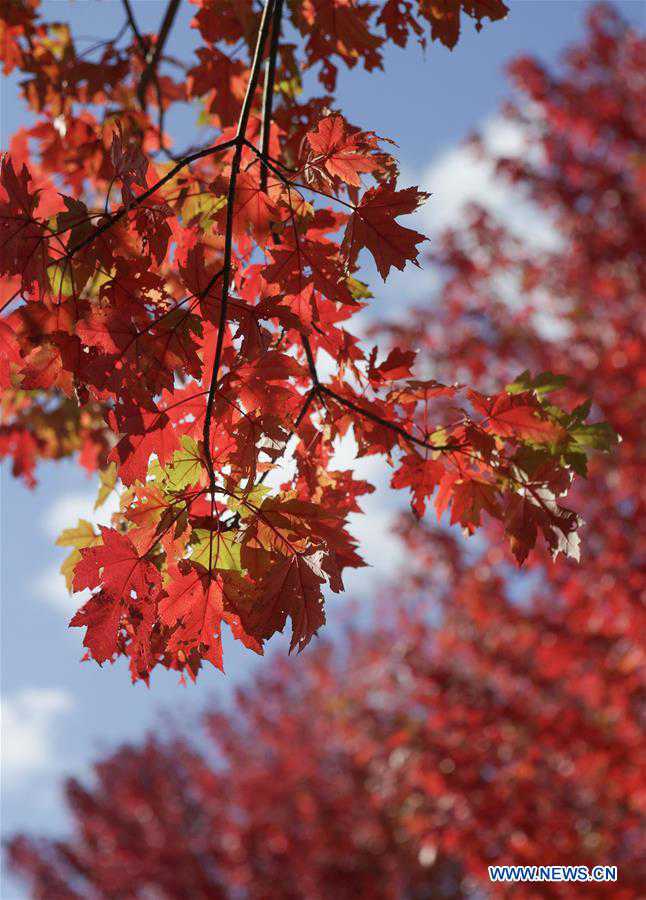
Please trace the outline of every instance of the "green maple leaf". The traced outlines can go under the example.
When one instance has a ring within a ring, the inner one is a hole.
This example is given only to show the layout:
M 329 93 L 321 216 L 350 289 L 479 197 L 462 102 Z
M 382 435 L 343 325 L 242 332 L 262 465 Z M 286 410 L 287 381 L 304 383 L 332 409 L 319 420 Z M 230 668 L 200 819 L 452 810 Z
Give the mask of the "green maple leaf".
M 181 438 L 182 449 L 174 452 L 172 462 L 166 467 L 160 466 L 158 462 L 153 462 L 149 471 L 155 481 L 162 483 L 165 490 L 180 491 L 198 482 L 205 467 L 199 447 L 195 440 L 185 434 Z
M 230 497 L 227 502 L 228 507 L 239 514 L 241 518 L 245 518 L 254 514 L 254 510 L 259 508 L 262 504 L 266 496 L 270 493 L 270 489 L 264 485 L 258 484 L 246 492 L 242 492 L 238 495 Z
M 212 570 L 241 571 L 241 545 L 236 542 L 236 532 L 228 531 L 219 533 L 210 531 L 206 529 L 196 529 L 193 533 L 191 559 L 208 570 L 210 565 Z

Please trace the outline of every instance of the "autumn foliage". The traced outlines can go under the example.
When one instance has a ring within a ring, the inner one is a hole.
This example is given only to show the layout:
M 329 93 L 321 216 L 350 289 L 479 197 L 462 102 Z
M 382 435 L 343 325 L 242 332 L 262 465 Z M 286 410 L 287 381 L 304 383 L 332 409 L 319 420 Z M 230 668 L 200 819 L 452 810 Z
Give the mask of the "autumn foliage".
M 1 452 L 13 458 L 14 472 L 32 484 L 37 461 L 73 455 L 101 477 L 100 502 L 114 489 L 120 493 L 120 512 L 98 532 L 83 521 L 60 537 L 72 552 L 64 568 L 70 589 L 94 592 L 70 623 L 85 628 L 84 645 L 97 663 L 128 655 L 133 679 L 146 678 L 158 663 L 195 677 L 205 659 L 222 668 L 222 626 L 256 653 L 290 622 L 292 649 L 302 650 L 325 622 L 324 591 L 342 592 L 344 570 L 364 564 L 346 522 L 373 486 L 331 466 L 336 441 L 352 429 L 359 455 L 382 455 L 395 488 L 411 489 L 413 510 L 421 516 L 428 505 L 471 534 L 490 518 L 501 524 L 519 564 L 539 542 L 554 555 L 578 556 L 579 513 L 566 504 L 574 476 L 583 476 L 587 451 L 610 448 L 615 436 L 605 424 L 589 424 L 586 400 L 562 403 L 553 393 L 562 383 L 539 367 L 516 378 L 529 361 L 500 378 L 447 379 L 425 378 L 407 339 L 369 350 L 355 336 L 354 319 L 373 295 L 358 275 L 359 262 L 371 257 L 381 278 L 418 260 L 426 238 L 400 221 L 428 199 L 417 187 L 400 186 L 391 142 L 347 120 L 334 93 L 338 65 L 379 68 L 386 43 L 437 40 L 453 48 L 463 18 L 498 20 L 507 12 L 501 0 L 365 4 L 348 0 L 296 3 L 198 2 L 194 22 L 202 43 L 180 77 L 165 49 L 179 3 L 170 0 L 157 34 L 141 34 L 129 2 L 120 34 L 81 54 L 67 24 L 40 19 L 36 0 L 14 0 L 3 7 L 5 71 L 20 70 L 22 91 L 37 124 L 14 135 L 0 175 L 0 272 L 3 276 Z M 168 110 L 196 101 L 210 137 L 200 146 L 176 148 L 164 125 Z M 301 75 L 312 69 L 323 94 L 303 93 Z M 498 306 L 501 330 L 513 326 L 513 312 Z M 455 345 L 459 334 L 449 332 L 444 347 Z M 462 369 L 474 368 L 467 351 Z
M 22 836 L 11 844 L 11 860 L 41 898 L 143 896 L 214 898 L 410 898 L 483 896 L 489 864 L 617 864 L 617 884 L 498 884 L 495 897 L 604 897 L 625 900 L 643 895 L 643 825 L 646 802 L 643 760 L 644 621 L 642 572 L 643 470 L 640 464 L 644 344 L 638 315 L 644 292 L 642 249 L 644 108 L 643 40 L 603 5 L 589 14 L 587 42 L 569 51 L 561 69 L 551 73 L 533 59 L 516 60 L 510 68 L 518 99 L 505 110 L 506 122 L 517 126 L 531 151 L 497 161 L 499 175 L 518 204 L 528 196 L 551 224 L 556 238 L 548 249 L 534 246 L 482 209 L 473 209 L 465 226 L 447 232 L 434 254 L 447 273 L 443 289 L 414 315 L 382 328 L 387 347 L 416 343 L 438 379 L 508 383 L 521 365 L 542 373 L 558 367 L 563 379 L 522 377 L 509 397 L 556 395 L 565 407 L 593 394 L 599 412 L 624 438 L 614 457 L 595 455 L 577 500 L 586 522 L 583 565 L 539 551 L 520 576 L 500 544 L 495 516 L 488 519 L 477 545 L 410 515 L 402 517 L 400 532 L 408 550 L 407 565 L 384 595 L 371 628 L 348 631 L 342 648 L 321 643 L 299 659 L 269 661 L 258 682 L 238 692 L 232 709 L 210 711 L 199 746 L 185 737 L 150 736 L 142 745 L 121 748 L 98 763 L 93 782 L 66 787 L 75 832 L 64 842 L 45 842 Z M 580 443 L 597 442 L 599 430 L 580 424 Z M 100 564 L 100 549 L 83 557 L 84 570 Z M 512 538 L 527 543 L 520 531 L 534 525 L 514 520 Z M 411 478 L 414 503 L 424 503 L 423 492 Z M 510 284 L 521 302 L 509 304 Z

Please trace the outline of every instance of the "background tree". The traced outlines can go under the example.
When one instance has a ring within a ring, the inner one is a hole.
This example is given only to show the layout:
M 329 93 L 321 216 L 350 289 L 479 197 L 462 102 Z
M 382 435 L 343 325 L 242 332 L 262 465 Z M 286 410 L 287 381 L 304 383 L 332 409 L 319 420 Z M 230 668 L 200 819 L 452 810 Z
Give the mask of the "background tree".
M 463 897 L 488 888 L 486 865 L 498 863 L 618 865 L 619 881 L 612 885 L 540 884 L 540 897 L 638 898 L 646 875 L 640 851 L 646 796 L 643 774 L 644 632 L 638 538 L 641 504 L 639 361 L 643 338 L 637 315 L 643 275 L 640 260 L 641 146 L 644 124 L 643 42 L 608 7 L 595 7 L 589 17 L 586 43 L 569 51 L 562 70 L 550 73 L 533 60 L 515 61 L 510 70 L 521 93 L 504 114 L 519 125 L 534 153 L 500 161 L 499 178 L 513 177 L 519 202 L 527 191 L 542 205 L 559 238 L 554 251 L 537 251 L 479 209 L 468 225 L 445 235 L 441 253 L 448 280 L 430 308 L 420 309 L 412 329 L 442 378 L 464 377 L 464 367 L 484 378 L 504 379 L 526 359 L 540 372 L 558 361 L 572 378 L 560 391 L 595 394 L 605 417 L 624 434 L 617 462 L 595 457 L 590 475 L 594 489 L 580 498 L 589 533 L 583 566 L 535 562 L 520 579 L 488 528 L 476 546 L 407 516 L 401 523 L 409 559 L 392 592 L 386 592 L 372 629 L 349 632 L 343 649 L 320 645 L 301 659 L 270 662 L 259 682 L 239 692 L 231 710 L 213 710 L 205 719 L 209 740 L 197 749 L 186 737 L 152 736 L 140 747 L 124 747 L 100 761 L 92 784 L 68 783 L 67 794 L 75 833 L 61 843 L 18 836 L 10 847 L 11 862 L 32 882 L 35 897 L 195 896 L 302 897 Z M 537 897 L 536 885 L 496 886 L 496 896 Z M 508 307 L 510 282 L 523 304 Z M 400 325 L 390 330 L 399 343 Z
M 81 54 L 66 24 L 41 20 L 36 0 L 12 0 L 3 14 L 5 68 L 23 71 L 22 91 L 38 123 L 14 136 L 0 176 L 0 272 L 4 278 L 1 451 L 14 458 L 14 471 L 31 480 L 37 459 L 77 454 L 82 464 L 101 472 L 100 502 L 114 489 L 120 493 L 120 512 L 98 533 L 83 521 L 60 538 L 73 549 L 64 569 L 71 589 L 94 591 L 71 624 L 86 627 L 84 645 L 98 663 L 128 655 L 133 678 L 147 678 L 157 664 L 196 675 L 204 659 L 221 668 L 223 622 L 249 648 L 261 653 L 265 641 L 291 621 L 292 649 L 302 650 L 324 622 L 323 589 L 341 592 L 343 569 L 364 565 L 346 521 L 372 486 L 330 466 L 336 440 L 352 429 L 360 455 L 379 454 L 395 469 L 394 486 L 413 487 L 418 513 L 437 488 L 437 514 L 451 507 L 451 520 L 474 532 L 485 514 L 502 523 L 521 562 L 541 536 L 551 552 L 577 556 L 579 516 L 563 504 L 574 473 L 582 474 L 586 449 L 609 447 L 614 437 L 606 426 L 585 424 L 587 407 L 559 407 L 543 382 L 493 383 L 487 392 L 415 377 L 413 349 L 405 341 L 384 356 L 363 347 L 348 324 L 372 296 L 357 276 L 359 255 L 368 249 L 382 278 L 416 260 L 424 236 L 398 222 L 427 198 L 418 188 L 401 188 L 389 142 L 345 120 L 335 95 L 337 64 L 378 68 L 385 43 L 431 38 L 455 45 L 461 17 L 500 19 L 507 9 L 499 0 L 367 4 L 345 0 L 307 3 L 199 2 L 194 24 L 201 37 L 194 64 L 172 59 L 164 50 L 180 4 L 170 0 L 157 34 L 141 34 L 128 0 L 120 33 Z M 203 145 L 175 151 L 164 126 L 169 109 L 187 101 L 199 101 L 209 133 Z M 325 94 L 307 97 L 301 90 L 301 73 L 313 69 Z M 323 377 L 322 360 L 332 358 L 332 375 Z

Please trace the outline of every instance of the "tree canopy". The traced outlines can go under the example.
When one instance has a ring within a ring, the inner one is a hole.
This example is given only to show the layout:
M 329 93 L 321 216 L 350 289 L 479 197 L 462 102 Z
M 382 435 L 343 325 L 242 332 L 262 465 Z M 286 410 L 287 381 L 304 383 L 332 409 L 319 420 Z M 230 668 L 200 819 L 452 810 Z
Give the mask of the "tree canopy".
M 416 187 L 402 186 L 391 142 L 346 118 L 335 91 L 338 66 L 380 68 L 386 43 L 439 41 L 453 48 L 464 18 L 497 21 L 507 13 L 501 0 L 444 0 L 433 4 L 349 0 L 198 3 L 193 25 L 201 39 L 194 61 L 175 60 L 165 50 L 180 4 L 170 0 L 156 34 L 141 34 L 131 5 L 124 0 L 124 25 L 117 35 L 81 52 L 67 24 L 40 18 L 37 0 L 11 0 L 2 12 L 5 71 L 20 70 L 22 92 L 37 124 L 14 134 L 0 174 L 0 258 L 3 346 L 1 452 L 13 458 L 14 472 L 32 483 L 38 460 L 73 456 L 100 476 L 99 502 L 116 489 L 121 510 L 99 532 L 83 521 L 60 536 L 72 552 L 64 567 L 70 589 L 94 592 L 70 623 L 84 628 L 87 653 L 100 664 L 126 654 L 134 679 L 147 679 L 157 664 L 196 676 L 204 660 L 222 668 L 221 630 L 225 626 L 255 653 L 290 622 L 292 649 L 302 650 L 325 623 L 324 593 L 343 591 L 343 571 L 364 563 L 346 523 L 372 485 L 331 464 L 337 440 L 352 430 L 359 455 L 379 455 L 392 470 L 392 487 L 411 490 L 413 511 L 421 517 L 428 505 L 470 534 L 490 518 L 500 523 L 519 564 L 541 541 L 552 553 L 578 557 L 580 514 L 566 503 L 574 481 L 585 475 L 587 452 L 612 446 L 615 433 L 593 414 L 586 399 L 562 403 L 562 378 L 540 365 L 528 373 L 528 359 L 502 378 L 429 378 L 406 334 L 371 349 L 358 339 L 354 318 L 372 299 L 372 289 L 359 278 L 359 263 L 371 255 L 380 277 L 418 263 L 425 236 L 399 221 L 429 198 Z M 164 127 L 169 109 L 188 102 L 199 105 L 208 136 L 201 145 L 177 148 Z M 513 310 L 497 304 L 500 332 L 515 325 Z M 459 355 L 458 330 L 447 333 L 442 345 Z M 465 348 L 460 372 L 471 370 L 478 355 Z M 302 75 L 310 70 L 319 87 L 303 92 Z M 439 374 L 442 350 L 432 358 Z

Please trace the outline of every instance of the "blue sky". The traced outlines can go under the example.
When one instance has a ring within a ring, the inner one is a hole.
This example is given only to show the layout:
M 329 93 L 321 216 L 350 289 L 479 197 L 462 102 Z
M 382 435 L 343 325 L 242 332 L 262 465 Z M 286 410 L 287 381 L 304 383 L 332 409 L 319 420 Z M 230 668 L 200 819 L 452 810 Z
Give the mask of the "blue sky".
M 56 571 L 64 554 L 54 544 L 56 532 L 91 507 L 95 485 L 71 462 L 40 467 L 38 488 L 30 492 L 3 467 L 0 493 L 2 629 L 1 685 L 3 709 L 2 828 L 5 835 L 19 829 L 58 833 L 67 824 L 59 793 L 62 774 L 87 772 L 94 755 L 120 741 L 140 738 L 149 727 L 167 722 L 166 712 L 189 734 L 196 732 L 197 715 L 212 696 L 226 701 L 235 682 L 262 666 L 263 661 L 229 643 L 225 648 L 226 678 L 214 670 L 205 670 L 195 687 L 179 687 L 175 674 L 155 673 L 152 688 L 131 684 L 124 664 L 102 669 L 91 663 L 80 664 L 82 633 L 66 626 L 73 606 L 65 596 Z M 462 201 L 474 195 L 505 214 L 506 195 L 491 183 L 491 173 L 458 146 L 474 128 L 484 127 L 492 140 L 503 146 L 514 138 L 495 120 L 495 112 L 509 92 L 503 73 L 505 62 L 518 53 L 530 53 L 552 63 L 564 46 L 580 37 L 587 1 L 512 0 L 510 17 L 476 34 L 472 22 L 466 22 L 461 42 L 452 53 L 435 44 L 423 55 L 415 46 L 387 53 L 385 72 L 369 74 L 359 70 L 341 73 L 338 96 L 349 120 L 398 141 L 404 183 L 419 183 L 433 194 L 422 220 L 428 233 L 458 218 Z M 389 538 L 388 521 L 394 502 L 384 487 L 369 501 L 369 514 L 359 528 L 374 570 L 353 579 L 349 590 L 369 604 L 375 577 L 384 574 L 396 556 L 395 540 Z M 117 0 L 59 0 L 43 4 L 46 16 L 70 22 L 77 33 L 106 36 L 117 31 L 124 18 Z M 432 279 L 407 274 L 376 295 L 381 311 L 395 314 L 432 284 Z M 18 96 L 16 79 L 8 78 L 0 91 L 0 136 L 4 148 L 12 131 L 28 122 Z M 170 52 L 185 56 L 195 42 L 188 28 L 193 8 L 186 4 L 175 26 Z M 155 29 L 165 6 L 156 0 L 133 0 L 142 31 Z M 637 24 L 644 16 L 641 2 L 617 3 L 625 16 Z M 23 897 L 20 887 L 6 880 L 0 893 L 5 900 Z M 332 628 L 341 608 L 333 599 L 327 606 Z M 369 462 L 362 471 L 377 478 L 378 466 Z M 275 650 L 286 653 L 287 641 L 277 640 Z M 189 124 L 182 116 L 182 133 Z

